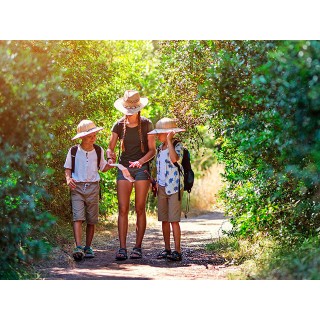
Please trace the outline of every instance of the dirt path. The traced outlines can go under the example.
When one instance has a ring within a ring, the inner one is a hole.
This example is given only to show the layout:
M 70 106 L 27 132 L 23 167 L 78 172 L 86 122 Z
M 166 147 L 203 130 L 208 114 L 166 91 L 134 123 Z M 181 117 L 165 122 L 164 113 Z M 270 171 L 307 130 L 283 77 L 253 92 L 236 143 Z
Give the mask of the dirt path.
M 205 244 L 208 243 L 222 235 L 222 229 L 229 229 L 229 224 L 221 212 L 212 212 L 212 213 L 187 219 L 183 218 L 181 222 L 182 239 L 181 243 L 183 258 L 182 262 L 174 262 L 156 259 L 156 255 L 163 247 L 163 240 L 159 222 L 149 223 L 146 232 L 143 244 L 143 258 L 136 260 L 130 259 L 123 261 L 115 261 L 115 252 L 118 246 L 118 239 L 106 240 L 101 233 L 97 232 L 94 241 L 94 248 L 96 257 L 92 259 L 86 259 L 80 262 L 76 262 L 65 252 L 57 250 L 55 254 L 55 259 L 50 260 L 39 267 L 39 271 L 42 275 L 42 279 L 63 279 L 67 280 L 78 279 L 102 280 L 106 279 L 123 280 L 138 279 L 142 280 L 197 279 L 226 279 L 229 272 L 234 271 L 236 267 L 232 266 L 224 266 L 225 262 L 223 258 L 213 253 L 206 252 L 204 248 Z M 128 236 L 128 255 L 134 244 L 135 234 L 131 231 Z

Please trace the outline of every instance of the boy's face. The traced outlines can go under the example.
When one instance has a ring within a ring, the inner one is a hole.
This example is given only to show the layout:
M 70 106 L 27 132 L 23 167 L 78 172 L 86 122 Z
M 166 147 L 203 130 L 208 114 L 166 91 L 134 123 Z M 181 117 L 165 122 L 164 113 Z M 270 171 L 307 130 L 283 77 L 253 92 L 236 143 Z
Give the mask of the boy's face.
M 93 133 L 92 133 L 83 137 L 82 138 L 82 142 L 86 144 L 94 144 L 96 140 L 97 136 L 97 133 L 95 132 Z
M 159 133 L 161 134 L 157 134 L 157 139 L 161 142 L 165 142 L 167 137 L 167 133 Z

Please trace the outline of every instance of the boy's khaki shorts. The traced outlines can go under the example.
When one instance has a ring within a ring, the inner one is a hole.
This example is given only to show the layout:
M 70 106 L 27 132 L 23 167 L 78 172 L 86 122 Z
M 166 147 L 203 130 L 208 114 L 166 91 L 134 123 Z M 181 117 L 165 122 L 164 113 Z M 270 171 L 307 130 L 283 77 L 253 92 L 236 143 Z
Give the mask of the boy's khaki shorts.
M 71 191 L 71 196 L 73 217 L 73 221 L 85 221 L 89 224 L 95 224 L 98 222 L 99 208 L 99 182 L 86 183 L 82 182 L 77 182 L 75 189 Z
M 158 221 L 177 222 L 179 222 L 181 218 L 181 207 L 182 195 L 182 191 L 180 191 L 181 193 L 181 199 L 179 202 L 178 196 L 178 192 L 171 195 L 167 195 L 165 192 L 165 187 L 161 186 L 158 186 Z

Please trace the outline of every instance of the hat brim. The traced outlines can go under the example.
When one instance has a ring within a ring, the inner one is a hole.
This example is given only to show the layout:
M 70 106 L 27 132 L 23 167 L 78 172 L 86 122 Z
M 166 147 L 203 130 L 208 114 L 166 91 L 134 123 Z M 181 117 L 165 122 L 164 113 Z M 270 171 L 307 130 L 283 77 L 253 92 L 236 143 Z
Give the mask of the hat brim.
M 148 102 L 148 98 L 140 98 L 140 105 L 135 108 L 126 108 L 123 104 L 123 98 L 120 98 L 116 100 L 114 104 L 115 108 L 121 112 L 126 115 L 132 115 L 137 113 L 146 106 Z
M 172 128 L 168 129 L 155 129 L 147 133 L 149 134 L 153 134 L 168 133 L 174 131 L 176 133 L 186 131 L 185 129 L 177 128 Z
M 89 131 L 79 133 L 70 140 L 74 140 L 80 138 L 81 138 L 88 135 L 93 133 L 96 132 L 100 131 L 104 129 L 103 127 L 97 127 Z

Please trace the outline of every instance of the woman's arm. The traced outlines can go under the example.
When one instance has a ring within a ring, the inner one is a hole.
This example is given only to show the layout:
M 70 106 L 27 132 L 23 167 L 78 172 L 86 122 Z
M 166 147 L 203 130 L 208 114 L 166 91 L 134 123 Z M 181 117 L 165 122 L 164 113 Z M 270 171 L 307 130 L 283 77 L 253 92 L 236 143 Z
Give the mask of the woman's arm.
M 118 134 L 114 132 L 112 132 L 110 140 L 108 147 L 108 149 L 106 151 L 106 155 L 107 159 L 106 159 L 109 165 L 110 164 L 115 163 L 116 159 L 115 153 L 114 150 L 116 146 L 118 138 Z

